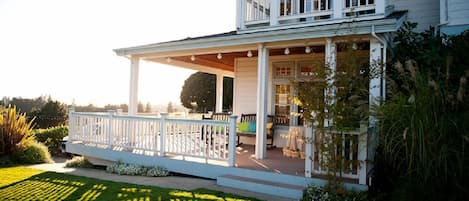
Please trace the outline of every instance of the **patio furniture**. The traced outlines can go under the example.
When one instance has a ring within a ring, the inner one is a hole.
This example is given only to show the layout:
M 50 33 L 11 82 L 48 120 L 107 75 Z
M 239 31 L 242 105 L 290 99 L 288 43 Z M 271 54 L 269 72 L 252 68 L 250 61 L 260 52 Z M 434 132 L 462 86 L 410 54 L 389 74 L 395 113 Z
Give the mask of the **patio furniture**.
M 240 143 L 240 136 L 247 137 L 256 137 L 256 118 L 257 120 L 256 114 L 242 114 L 241 117 L 240 121 L 238 125 L 237 138 L 237 146 L 242 145 L 242 143 Z M 274 141 L 275 116 L 273 115 L 268 115 L 267 118 L 266 135 L 267 133 L 267 144 L 268 148 L 275 148 Z M 248 130 L 242 128 L 246 125 L 244 124 L 248 124 Z M 270 144 L 269 142 L 270 139 Z

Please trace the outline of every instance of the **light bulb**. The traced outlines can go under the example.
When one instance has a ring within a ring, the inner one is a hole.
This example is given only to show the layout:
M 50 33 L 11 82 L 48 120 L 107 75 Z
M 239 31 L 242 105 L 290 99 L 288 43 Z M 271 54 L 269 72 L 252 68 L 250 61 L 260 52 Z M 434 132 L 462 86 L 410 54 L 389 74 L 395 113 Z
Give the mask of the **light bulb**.
M 222 59 L 222 54 L 220 53 L 218 53 L 217 58 L 217 59 L 221 60 L 219 59 Z
M 307 46 L 305 49 L 305 53 L 309 54 L 310 52 L 311 54 L 311 47 Z
M 289 48 L 286 48 L 284 52 L 285 55 L 289 55 L 290 53 L 290 52 Z
M 352 46 L 352 50 L 357 50 L 358 48 L 357 44 L 355 43 L 353 43 Z
M 252 57 L 253 55 L 250 49 L 247 54 L 247 57 Z
M 190 61 L 195 61 L 196 59 L 196 58 L 193 54 L 190 59 L 192 60 Z
M 166 58 L 167 63 L 170 63 L 171 62 L 171 58 L 169 57 Z

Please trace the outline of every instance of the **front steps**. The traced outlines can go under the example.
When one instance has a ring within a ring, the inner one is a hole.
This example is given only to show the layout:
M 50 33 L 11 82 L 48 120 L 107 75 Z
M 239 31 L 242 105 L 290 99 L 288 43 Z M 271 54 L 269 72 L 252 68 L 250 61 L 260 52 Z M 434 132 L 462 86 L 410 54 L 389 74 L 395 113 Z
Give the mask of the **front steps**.
M 217 185 L 240 189 L 261 193 L 283 197 L 297 200 L 302 198 L 304 186 L 289 184 L 277 181 L 272 181 L 263 179 L 251 178 L 233 175 L 225 175 L 217 177 Z

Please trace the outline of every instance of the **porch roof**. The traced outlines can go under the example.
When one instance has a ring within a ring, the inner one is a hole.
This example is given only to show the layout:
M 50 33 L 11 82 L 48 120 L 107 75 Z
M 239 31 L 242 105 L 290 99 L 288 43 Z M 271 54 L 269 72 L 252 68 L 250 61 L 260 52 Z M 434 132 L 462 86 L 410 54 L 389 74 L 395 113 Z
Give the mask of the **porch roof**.
M 202 54 L 216 53 L 226 51 L 239 51 L 253 49 L 257 48 L 256 44 L 263 43 L 277 42 L 294 40 L 309 39 L 340 36 L 371 34 L 372 30 L 371 26 L 375 26 L 375 33 L 384 33 L 397 31 L 406 18 L 407 11 L 396 11 L 385 18 L 365 21 L 354 21 L 351 18 L 349 21 L 335 24 L 321 25 L 299 28 L 295 28 L 267 31 L 262 31 L 250 33 L 239 33 L 235 31 L 198 37 L 189 37 L 184 39 L 138 46 L 114 49 L 115 53 L 119 56 L 127 56 L 125 57 L 135 56 L 143 58 L 150 57 L 176 56 L 191 55 L 195 49 L 198 54 Z M 221 48 L 226 49 L 228 50 L 221 50 Z

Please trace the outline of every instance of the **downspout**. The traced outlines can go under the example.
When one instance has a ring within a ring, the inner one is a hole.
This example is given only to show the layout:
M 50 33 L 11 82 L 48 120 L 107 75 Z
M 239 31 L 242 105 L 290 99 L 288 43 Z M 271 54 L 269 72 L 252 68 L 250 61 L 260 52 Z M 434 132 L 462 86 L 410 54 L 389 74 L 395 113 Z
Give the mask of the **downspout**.
M 375 31 L 375 25 L 372 25 L 371 35 L 376 39 L 382 44 L 381 49 L 381 64 L 383 64 L 382 69 L 381 87 L 380 91 L 381 95 L 381 101 L 380 103 L 386 99 L 386 88 L 385 86 L 386 82 L 385 78 L 386 74 L 386 56 L 387 44 L 386 40 L 378 36 Z

